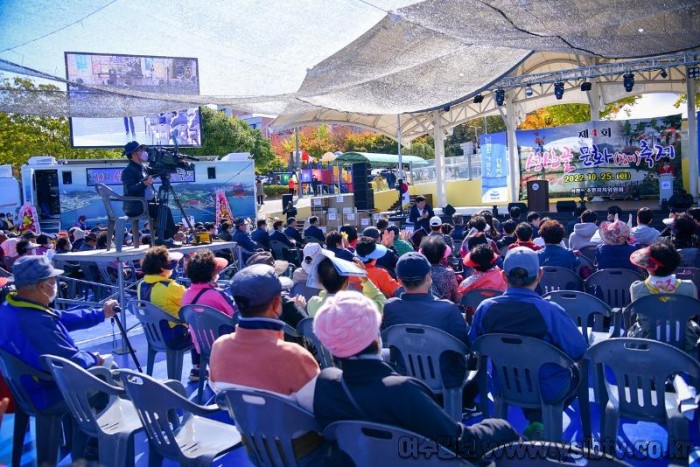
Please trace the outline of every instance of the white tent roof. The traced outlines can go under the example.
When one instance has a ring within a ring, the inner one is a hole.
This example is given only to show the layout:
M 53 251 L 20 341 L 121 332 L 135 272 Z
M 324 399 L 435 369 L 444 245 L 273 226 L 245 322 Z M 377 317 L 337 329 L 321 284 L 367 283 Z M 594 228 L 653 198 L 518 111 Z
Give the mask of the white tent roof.
M 507 76 L 558 71 L 630 58 L 656 56 L 700 47 L 700 1 L 616 0 L 430 0 L 419 2 L 408 0 L 298 0 L 239 1 L 235 2 L 180 0 L 64 0 L 55 3 L 38 0 L 6 0 L 0 3 L 0 70 L 59 81 L 64 80 L 64 51 L 186 57 L 195 57 L 199 60 L 200 95 L 149 93 L 123 87 L 102 86 L 103 93 L 70 102 L 64 92 L 0 92 L 0 110 L 19 113 L 82 116 L 122 116 L 173 110 L 185 104 L 220 104 L 251 112 L 279 115 L 273 126 L 282 128 L 326 121 L 373 128 L 395 138 L 399 113 L 403 137 L 406 142 L 432 129 L 431 117 L 425 110 L 440 109 L 444 129 L 483 114 L 498 113 L 489 91 L 480 105 L 471 103 L 471 96 L 493 88 Z M 525 98 L 522 87 L 512 87 L 507 98 L 517 102 L 519 115 L 555 103 L 586 102 L 592 94 L 567 90 L 562 101 L 553 100 L 550 83 L 533 87 L 534 96 Z M 683 91 L 684 67 L 669 68 L 669 78 L 662 82 L 650 71 L 647 76 L 638 76 L 634 92 Z M 605 103 L 626 95 L 616 76 L 601 77 L 594 97 Z M 579 86 L 574 79 L 566 85 Z

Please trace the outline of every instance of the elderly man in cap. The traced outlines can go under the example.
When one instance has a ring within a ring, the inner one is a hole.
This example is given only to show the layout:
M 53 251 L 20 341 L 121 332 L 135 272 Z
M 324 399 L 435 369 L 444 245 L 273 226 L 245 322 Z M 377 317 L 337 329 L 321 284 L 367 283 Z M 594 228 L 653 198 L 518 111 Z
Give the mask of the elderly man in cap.
M 263 247 L 252 239 L 247 229 L 250 222 L 245 218 L 239 218 L 234 219 L 233 223 L 234 227 L 234 232 L 231 240 L 235 242 L 241 247 L 248 252 L 253 252 Z M 251 255 L 244 253 L 243 256 L 245 262 Z
M 439 442 L 466 458 L 479 458 L 487 449 L 520 439 L 518 434 L 506 420 L 488 419 L 470 426 L 454 421 L 435 400 L 431 391 L 421 382 L 413 378 L 400 375 L 382 360 L 380 330 L 381 316 L 370 299 L 355 291 L 342 291 L 326 301 L 314 319 L 314 332 L 324 346 L 336 357 L 342 361 L 342 371 L 337 368 L 326 368 L 319 374 L 314 385 L 305 387 L 297 396 L 299 404 L 313 413 L 323 429 L 333 422 L 344 420 L 363 420 L 402 427 Z
M 485 300 L 477 308 L 469 333 L 471 342 L 484 333 L 505 333 L 539 338 L 563 351 L 574 360 L 581 360 L 587 349 L 587 344 L 574 322 L 559 305 L 541 298 L 535 291 L 542 276 L 538 254 L 529 247 L 517 247 L 508 251 L 503 266 L 502 274 L 507 284 L 507 290 L 503 295 Z M 546 401 L 555 400 L 568 393 L 574 393 L 581 376 L 577 367 L 563 368 L 556 365 L 544 365 L 539 374 L 542 399 Z M 542 431 L 541 423 L 541 412 L 534 410 L 525 410 L 526 415 L 532 424 L 527 431 L 534 432 Z
M 282 311 L 282 286 L 274 268 L 266 264 L 254 264 L 243 269 L 234 276 L 231 285 L 232 294 L 239 311 L 239 319 L 234 333 L 219 337 L 213 345 L 210 362 L 210 369 L 212 386 L 217 391 L 224 389 L 229 385 L 242 385 L 266 390 L 289 396 L 294 394 L 313 379 L 319 372 L 318 364 L 312 355 L 300 345 L 283 341 L 283 331 L 284 323 L 280 320 Z
M 82 309 L 69 312 L 54 310 L 49 306 L 57 296 L 58 278 L 64 271 L 52 267 L 51 263 L 46 256 L 29 256 L 18 259 L 14 264 L 12 271 L 16 292 L 10 292 L 5 303 L 0 308 L 3 323 L 0 327 L 0 348 L 13 355 L 34 368 L 46 371 L 40 360 L 40 355 L 49 354 L 66 358 L 84 368 L 102 364 L 104 360 L 101 355 L 78 349 L 69 332 L 94 326 L 115 315 L 115 307 L 119 303 L 115 300 L 107 300 L 101 309 Z M 25 387 L 38 407 L 49 407 L 62 399 L 56 386 L 51 383 L 34 381 L 29 378 L 25 383 Z
M 173 241 L 173 237 L 177 232 L 177 228 L 174 222 L 170 208 L 164 205 L 159 207 L 156 202 L 156 193 L 153 187 L 153 178 L 143 164 L 148 161 L 148 155 L 144 146 L 135 141 L 131 141 L 125 145 L 123 153 L 130 161 L 121 174 L 124 195 L 127 196 L 143 198 L 148 201 L 150 218 L 157 219 L 156 226 L 161 225 L 159 216 L 166 215 L 164 232 L 162 236 L 164 244 L 169 247 L 181 246 L 178 242 Z M 126 215 L 131 217 L 143 214 L 141 202 L 135 201 L 126 201 L 124 205 L 124 211 Z

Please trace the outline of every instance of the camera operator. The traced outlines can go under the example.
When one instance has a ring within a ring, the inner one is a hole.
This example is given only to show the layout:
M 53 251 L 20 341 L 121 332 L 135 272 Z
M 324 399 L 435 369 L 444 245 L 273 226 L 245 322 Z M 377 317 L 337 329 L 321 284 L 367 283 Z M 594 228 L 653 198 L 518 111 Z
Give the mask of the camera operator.
M 129 160 L 127 167 L 122 172 L 122 180 L 125 196 L 129 196 L 145 198 L 148 203 L 150 217 L 156 220 L 154 227 L 159 225 L 158 218 L 158 206 L 156 198 L 156 193 L 153 187 L 153 177 L 148 173 L 148 169 L 142 164 L 148 160 L 148 155 L 144 146 L 133 140 L 125 145 L 123 153 Z M 161 206 L 166 216 L 165 230 L 162 237 L 164 240 L 163 244 L 169 248 L 181 246 L 172 239 L 177 231 L 170 208 L 166 206 Z M 142 214 L 142 206 L 140 202 L 128 201 L 124 203 L 125 215 L 132 217 Z M 134 236 L 139 234 L 135 231 Z

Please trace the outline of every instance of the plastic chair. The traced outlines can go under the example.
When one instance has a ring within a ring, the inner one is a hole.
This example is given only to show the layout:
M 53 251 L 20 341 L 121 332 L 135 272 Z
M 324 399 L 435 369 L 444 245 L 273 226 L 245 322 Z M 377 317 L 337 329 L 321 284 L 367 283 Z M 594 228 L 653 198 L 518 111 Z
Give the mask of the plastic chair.
M 600 318 L 596 319 L 598 315 L 612 320 L 613 328 L 610 337 L 616 337 L 620 335 L 620 322 L 618 313 L 613 313 L 611 309 L 606 303 L 594 296 L 584 292 L 578 291 L 559 290 L 548 293 L 542 297 L 543 299 L 554 302 L 563 308 L 567 313 L 581 329 L 582 334 L 588 345 L 591 345 L 593 341 L 600 337 L 599 334 L 589 333 L 589 323 L 593 320 L 593 329 L 602 329 L 603 324 Z
M 531 466 L 535 467 L 545 464 L 554 464 L 562 466 L 568 465 L 573 466 L 582 465 L 581 460 L 585 459 L 587 465 L 593 464 L 600 467 L 613 467 L 630 465 L 609 455 L 602 454 L 599 450 L 594 450 L 587 448 L 578 448 L 570 444 L 536 441 L 521 441 L 498 447 L 486 453 L 481 460 L 480 466 L 489 467 Z
M 313 317 L 302 319 L 297 325 L 297 331 L 300 335 L 309 340 L 313 343 L 318 361 L 321 368 L 322 369 L 335 366 L 333 357 L 326 347 L 324 347 L 313 331 Z
M 302 295 L 306 300 L 308 302 L 310 298 L 319 295 L 322 289 L 318 289 L 307 286 L 305 282 L 297 282 L 292 288 L 290 292 L 290 296 L 293 297 L 297 295 Z
M 484 288 L 480 289 L 474 289 L 469 291 L 462 296 L 459 306 L 468 317 L 473 315 L 480 304 L 486 299 L 502 295 L 503 292 L 495 289 Z
M 566 290 L 583 291 L 583 282 L 579 276 L 571 270 L 563 267 L 545 266 L 542 267 L 543 275 L 540 281 L 540 285 L 545 293 L 560 290 Z
M 42 359 L 51 372 L 79 429 L 87 436 L 97 438 L 99 450 L 99 465 L 120 467 L 135 465 L 134 434 L 143 428 L 132 402 L 121 397 L 126 394 L 122 388 L 113 385 L 109 370 L 103 367 L 94 367 L 108 375 L 108 382 L 104 381 L 70 361 L 57 356 L 43 355 Z M 108 404 L 97 413 L 90 402 L 90 395 L 98 393 L 110 395 Z M 73 444 L 78 441 L 74 437 Z
M 691 280 L 695 284 L 697 289 L 700 290 L 700 268 L 692 267 L 680 267 L 676 269 L 675 274 L 677 279 L 687 280 Z
M 580 249 L 579 250 L 582 256 L 586 257 L 589 260 L 595 265 L 596 263 L 596 259 L 597 245 L 590 245 L 584 247 Z
M 586 291 L 596 296 L 605 302 L 612 308 L 623 308 L 629 304 L 631 300 L 630 295 L 630 287 L 633 282 L 644 279 L 640 273 L 628 269 L 618 268 L 610 268 L 597 271 L 587 278 L 585 282 Z
M 301 261 L 301 251 L 297 248 L 292 249 L 283 243 L 279 241 L 275 240 L 270 240 L 270 246 L 272 250 L 273 257 L 277 260 L 281 260 L 290 261 L 294 263 L 298 266 Z
M 180 324 L 184 324 L 158 307 L 149 302 L 137 300 L 130 300 L 128 303 L 128 308 L 132 314 L 134 314 L 142 325 L 144 330 L 148 344 L 147 369 L 147 374 L 152 375 L 157 352 L 166 352 L 167 373 L 168 379 L 181 380 L 184 355 L 192 346 L 182 349 L 173 349 L 168 346 L 162 334 L 160 323 L 162 321 L 174 322 Z
M 20 466 L 25 435 L 29 427 L 29 417 L 33 416 L 36 420 L 36 438 L 35 443 L 38 465 L 57 465 L 62 436 L 62 426 L 61 421 L 69 409 L 63 401 L 57 403 L 47 408 L 40 409 L 36 407 L 30 395 L 25 389 L 23 381 L 29 378 L 39 381 L 54 382 L 50 374 L 36 369 L 3 350 L 0 350 L 0 371 L 9 387 L 15 407 L 15 413 L 12 452 L 12 466 Z M 75 451 L 75 458 L 81 457 Z
M 241 444 L 241 438 L 236 428 L 228 424 L 205 418 L 217 412 L 218 406 L 200 406 L 190 401 L 180 393 L 148 376 L 128 370 L 118 370 L 126 392 L 133 402 L 147 435 L 149 442 L 149 465 L 161 465 L 163 458 L 175 461 L 184 466 L 210 466 L 215 458 L 228 452 Z
M 689 383 L 697 388 L 700 383 L 700 363 L 682 351 L 667 344 L 647 339 L 621 338 L 608 340 L 597 344 L 588 349 L 587 356 L 600 375 L 596 391 L 605 405 L 605 415 L 601 422 L 601 436 L 604 442 L 602 446 L 614 449 L 620 417 L 634 420 L 655 422 L 668 426 L 669 448 L 675 443 L 679 446 L 690 445 L 689 432 L 689 421 L 678 410 L 678 403 L 675 393 L 665 392 L 666 382 L 674 375 L 684 373 L 689 377 Z M 688 452 L 668 452 L 671 459 L 680 457 L 684 465 L 688 460 Z M 605 378 L 606 368 L 614 374 L 615 382 L 610 382 Z
M 472 350 L 479 355 L 481 368 L 488 368 L 486 360 L 491 360 L 492 375 L 498 375 L 498 380 L 493 389 L 493 397 L 495 404 L 495 417 L 506 419 L 508 405 L 515 405 L 522 408 L 541 409 L 545 429 L 544 438 L 549 441 L 562 441 L 562 437 L 564 401 L 578 389 L 573 387 L 558 400 L 546 404 L 542 399 L 540 390 L 539 371 L 544 364 L 555 364 L 563 368 L 572 368 L 575 362 L 563 352 L 540 339 L 531 337 L 508 334 L 494 333 L 480 336 L 472 344 Z M 481 371 L 479 377 L 482 411 L 484 417 L 488 417 L 488 375 L 486 371 Z M 584 408 L 581 412 L 582 424 L 587 423 L 583 414 L 589 412 Z M 587 384 L 579 384 L 587 393 L 588 389 Z M 584 432 L 584 437 L 590 438 L 590 433 Z M 584 406 L 588 398 L 579 402 Z
M 687 324 L 692 318 L 700 314 L 700 300 L 689 296 L 674 294 L 655 294 L 641 297 L 634 301 L 625 308 L 624 313 L 625 317 L 631 321 L 631 316 L 635 314 L 646 318 L 644 326 L 649 326 L 653 339 L 669 344 L 681 350 L 685 350 L 685 337 Z
M 234 419 L 239 432 L 246 441 L 246 447 L 258 466 L 295 466 L 299 464 L 294 454 L 293 440 L 310 432 L 321 432 L 314 415 L 301 408 L 289 399 L 271 392 L 240 386 L 221 391 L 217 398 L 217 402 L 221 408 L 227 410 L 230 416 Z
M 454 452 L 419 434 L 394 426 L 364 421 L 339 421 L 328 425 L 324 431 L 324 437 L 336 441 L 340 450 L 350 457 L 356 466 L 369 467 L 382 467 L 398 465 L 437 467 L 447 465 L 473 466 L 467 461 L 459 458 Z
M 139 220 L 144 219 L 149 223 L 149 227 L 155 225 L 149 214 L 148 203 L 144 198 L 123 196 L 116 193 L 106 185 L 102 184 L 96 184 L 95 189 L 102 199 L 108 218 L 108 230 L 107 235 L 109 239 L 114 238 L 116 250 L 118 252 L 122 251 L 124 237 L 123 233 L 127 222 L 130 222 L 133 235 L 133 244 L 136 249 L 140 246 L 138 232 Z M 141 202 L 143 207 L 142 214 L 138 216 L 131 217 L 127 216 L 119 216 L 112 205 L 112 201 L 127 202 L 125 201 Z M 154 246 L 155 235 L 151 235 L 151 246 Z M 108 241 L 107 248 L 107 252 L 111 247 Z M 115 238 L 114 232 L 118 233 Z
M 382 332 L 382 336 L 385 347 L 394 348 L 399 352 L 404 363 L 403 367 L 408 375 L 417 378 L 426 383 L 434 394 L 441 394 L 443 398 L 445 411 L 456 421 L 462 421 L 462 390 L 468 379 L 467 377 L 460 387 L 446 387 L 443 381 L 444 377 L 440 366 L 441 357 L 447 352 L 458 355 L 465 361 L 467 367 L 467 356 L 469 349 L 465 344 L 446 332 L 430 326 L 407 324 L 393 325 Z
M 212 307 L 194 304 L 195 305 L 185 305 L 179 311 L 180 318 L 189 325 L 194 345 L 200 355 L 200 363 L 197 402 L 201 403 L 202 394 L 204 386 L 204 382 L 206 371 L 210 358 L 212 347 L 215 340 L 222 335 L 222 327 L 234 328 L 234 322 L 233 318 Z

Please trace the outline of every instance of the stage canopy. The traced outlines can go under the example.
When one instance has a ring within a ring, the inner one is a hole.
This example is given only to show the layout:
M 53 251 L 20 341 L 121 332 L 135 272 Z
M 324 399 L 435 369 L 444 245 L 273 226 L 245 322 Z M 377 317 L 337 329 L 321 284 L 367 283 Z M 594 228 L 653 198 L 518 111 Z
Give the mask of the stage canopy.
M 399 156 L 391 154 L 365 153 L 361 152 L 347 152 L 335 159 L 334 164 L 346 166 L 355 163 L 368 163 L 373 167 L 396 168 L 399 162 Z M 412 164 L 415 167 L 423 167 L 429 165 L 427 161 L 418 156 L 402 155 L 402 163 L 406 165 Z
M 396 139 L 400 118 L 403 142 L 432 131 L 436 111 L 442 120 L 440 127 L 446 129 L 477 116 L 498 113 L 492 93 L 507 77 L 545 73 L 687 52 L 676 64 L 697 58 L 696 50 L 700 45 L 700 5 L 697 0 L 615 0 L 439 0 L 245 1 L 235 2 L 180 0 L 63 0 L 55 3 L 38 0 L 7 0 L 0 2 L 0 71 L 42 78 L 60 87 L 60 91 L 3 91 L 0 95 L 0 111 L 28 114 L 103 117 L 148 114 L 204 104 L 224 105 L 247 112 L 278 116 L 273 127 L 280 129 L 322 122 L 344 123 L 374 129 Z M 81 89 L 93 91 L 77 99 L 67 99 L 64 52 L 75 52 L 197 58 L 200 94 L 150 91 L 122 85 L 83 84 Z M 506 88 L 507 98 L 519 103 L 517 111 L 523 113 L 555 103 L 596 101 L 596 107 L 627 95 L 621 85 L 623 65 L 618 74 L 596 79 L 594 93 L 579 92 L 576 79 L 567 80 L 563 100 L 554 100 L 551 83 L 533 87 L 534 93 L 525 97 L 523 85 Z M 658 91 L 685 92 L 685 67 L 669 66 L 667 79 L 658 77 L 663 61 L 655 68 L 641 69 L 633 94 Z M 481 92 L 486 98 L 475 105 L 471 98 Z

